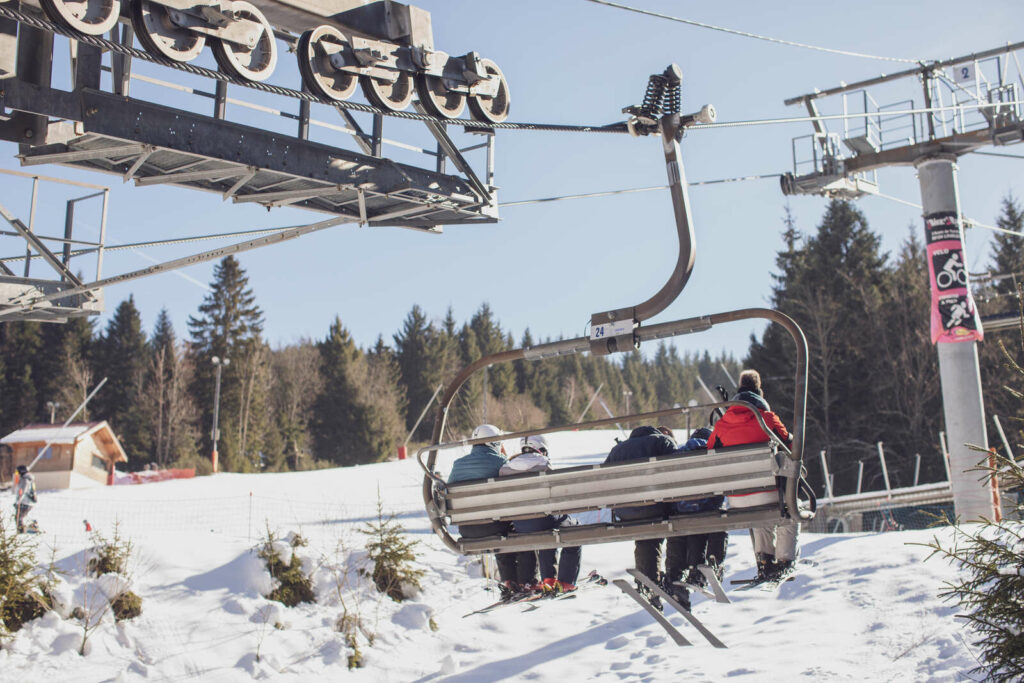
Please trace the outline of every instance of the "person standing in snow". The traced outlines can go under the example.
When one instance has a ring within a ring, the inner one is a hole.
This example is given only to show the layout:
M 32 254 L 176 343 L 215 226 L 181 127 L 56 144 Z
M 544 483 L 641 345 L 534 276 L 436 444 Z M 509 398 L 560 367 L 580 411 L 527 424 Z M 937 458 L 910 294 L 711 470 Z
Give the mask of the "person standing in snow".
M 666 588 L 685 608 L 690 609 L 689 591 L 674 584 L 685 579 L 690 584 L 703 586 L 707 581 L 697 568 L 700 564 L 712 567 L 721 582 L 723 574 L 723 565 L 728 543 L 728 533 L 723 531 L 719 532 L 674 537 L 667 540 L 666 557 Z M 688 514 L 720 510 L 723 502 L 723 496 L 714 496 L 703 499 L 682 501 L 671 504 L 671 514 Z M 703 427 L 693 431 L 688 441 L 675 452 L 681 455 L 693 451 L 706 449 L 712 429 Z
M 581 561 L 581 547 L 561 547 L 560 557 L 556 557 L 557 549 L 547 549 L 536 551 L 523 551 L 516 553 L 516 581 L 522 589 L 539 588 L 547 592 L 569 592 L 575 590 Z M 547 443 L 542 435 L 523 437 L 521 444 L 521 452 L 513 456 L 500 468 L 499 476 L 506 476 L 528 472 L 551 471 Z M 547 515 L 542 517 L 513 521 L 515 532 L 527 533 L 545 531 L 570 525 L 571 521 L 567 514 L 557 517 Z M 537 571 L 539 559 L 541 583 L 537 586 Z
M 498 476 L 503 465 L 507 462 L 505 449 L 500 439 L 496 438 L 494 440 L 474 445 L 470 453 L 455 460 L 447 481 L 448 485 L 464 481 L 494 478 Z M 483 524 L 459 525 L 460 536 L 469 539 L 505 535 L 511 530 L 511 522 L 496 521 Z M 514 591 L 516 579 L 516 560 L 515 553 L 496 553 L 495 558 L 497 563 L 500 580 L 507 590 Z M 503 432 L 492 424 L 481 424 L 474 429 L 471 438 L 499 437 Z
M 36 490 L 34 478 L 25 465 L 19 465 L 17 468 L 19 479 L 15 492 L 15 505 L 14 503 L 17 531 L 19 533 L 24 533 L 26 529 L 25 524 L 25 519 L 32 507 L 37 501 Z
M 752 528 L 753 544 L 759 580 L 776 580 L 793 571 L 796 560 L 799 525 L 796 519 L 797 511 L 790 511 L 791 516 L 786 522 L 764 528 Z M 766 442 L 770 440 L 749 408 L 731 406 L 715 424 L 707 443 L 715 448 Z M 759 412 L 766 425 L 787 446 L 791 445 L 792 437 L 764 398 L 760 374 L 756 370 L 748 369 L 740 374 L 738 392 L 732 399 L 747 403 Z
M 653 426 L 642 426 L 634 429 L 627 439 L 615 445 L 605 460 L 605 464 L 644 460 L 649 458 L 673 453 L 676 449 L 676 442 Z M 635 568 L 653 581 L 660 582 L 660 568 L 663 539 L 635 540 L 634 551 Z M 612 508 L 613 521 L 624 522 L 663 519 L 667 513 L 667 505 L 660 503 L 649 505 Z M 641 592 L 646 592 L 646 588 L 638 581 Z M 661 604 L 654 598 L 651 603 Z

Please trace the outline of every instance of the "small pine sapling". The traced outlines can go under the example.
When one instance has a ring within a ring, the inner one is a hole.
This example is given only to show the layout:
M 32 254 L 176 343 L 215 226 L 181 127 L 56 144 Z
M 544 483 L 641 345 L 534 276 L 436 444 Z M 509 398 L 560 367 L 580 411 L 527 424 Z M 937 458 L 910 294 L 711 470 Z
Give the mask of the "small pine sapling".
M 972 643 L 979 649 L 976 656 L 980 666 L 971 673 L 982 673 L 986 679 L 1000 683 L 1024 680 L 1024 521 L 1024 504 L 1015 505 L 1016 520 L 1006 519 L 999 521 L 984 520 L 979 524 L 967 526 L 954 524 L 952 542 L 944 546 L 936 537 L 926 546 L 932 549 L 931 557 L 938 555 L 961 568 L 960 579 L 946 583 L 939 596 L 947 600 L 957 602 L 966 613 L 958 616 L 966 621 L 977 638 Z M 1021 492 L 1024 488 L 1024 467 L 1012 459 L 993 452 L 978 467 L 990 485 L 998 484 L 1004 490 Z M 1000 341 L 1007 369 L 1024 376 L 1024 369 Z M 1024 302 L 1020 314 L 1021 353 L 1024 353 Z M 1009 387 L 1004 387 L 1019 400 L 1024 401 L 1024 396 Z
M 306 546 L 308 542 L 300 534 L 293 534 L 288 544 L 292 548 L 291 556 L 286 564 L 282 556 L 278 538 L 268 525 L 265 538 L 257 550 L 258 557 L 264 561 L 272 578 L 276 581 L 276 586 L 265 598 L 283 603 L 290 608 L 302 603 L 315 603 L 315 597 L 311 580 L 303 570 L 302 560 L 293 549 Z
M 413 549 L 418 542 L 405 539 L 403 526 L 395 520 L 394 513 L 385 517 L 383 510 L 383 503 L 378 492 L 377 522 L 369 522 L 358 531 L 368 537 L 366 547 L 368 557 L 373 563 L 372 574 L 364 571 L 364 575 L 370 575 L 378 591 L 399 602 L 407 598 L 405 591 L 409 588 L 420 589 L 419 579 L 425 574 L 424 570 L 415 568 L 412 564 L 416 559 Z
M 953 540 L 944 544 L 936 537 L 926 546 L 932 549 L 930 557 L 938 555 L 961 568 L 961 575 L 956 580 L 947 582 L 939 594 L 944 600 L 957 602 L 966 613 L 957 616 L 966 620 L 976 637 L 972 644 L 979 648 L 977 655 L 980 667 L 972 673 L 983 673 L 986 680 L 1007 683 L 1024 679 L 1024 522 L 1012 520 L 994 521 L 986 520 L 976 525 L 952 525 Z M 1018 489 L 1024 487 L 1024 468 L 1006 457 L 996 455 L 992 464 L 978 468 L 987 470 L 990 477 L 1009 478 Z M 1018 517 L 1024 512 L 1024 505 L 1017 505 Z
M 7 525 L 0 515 L 0 641 L 19 630 L 23 624 L 44 615 L 50 608 L 50 602 L 46 596 L 44 583 L 36 574 L 35 545 L 23 535 L 14 533 L 14 524 Z
M 107 574 L 115 574 L 129 580 L 130 574 L 130 565 L 135 547 L 130 539 L 120 534 L 119 524 L 115 522 L 111 537 L 108 539 L 96 530 L 90 534 L 93 544 L 92 553 L 87 564 L 87 573 L 98 578 Z M 139 616 L 142 611 L 142 598 L 126 587 L 110 597 L 109 604 L 116 621 L 125 621 Z

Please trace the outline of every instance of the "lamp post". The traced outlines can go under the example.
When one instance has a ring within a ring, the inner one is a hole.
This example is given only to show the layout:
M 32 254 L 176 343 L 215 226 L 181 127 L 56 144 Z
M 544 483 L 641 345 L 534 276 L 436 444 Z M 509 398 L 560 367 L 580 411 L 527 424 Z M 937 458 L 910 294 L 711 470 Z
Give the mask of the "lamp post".
M 215 387 L 214 406 L 212 430 L 211 436 L 213 445 L 211 457 L 212 469 L 214 473 L 218 473 L 218 452 L 217 447 L 219 436 L 218 422 L 221 379 L 222 369 L 230 364 L 230 359 L 226 358 L 221 359 L 217 356 L 213 356 L 211 360 L 216 369 L 215 374 Z
M 49 423 L 53 424 L 55 420 L 55 410 L 61 406 L 60 402 L 47 401 L 46 405 L 50 412 L 50 416 Z

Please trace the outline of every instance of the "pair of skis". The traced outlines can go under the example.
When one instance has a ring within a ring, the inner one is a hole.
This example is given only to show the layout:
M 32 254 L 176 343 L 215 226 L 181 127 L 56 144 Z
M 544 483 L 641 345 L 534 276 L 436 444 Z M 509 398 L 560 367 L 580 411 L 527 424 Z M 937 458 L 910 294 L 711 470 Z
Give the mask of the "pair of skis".
M 592 569 L 577 585 L 576 590 L 566 593 L 557 593 L 530 591 L 525 591 L 507 596 L 496 602 L 463 615 L 464 618 L 478 614 L 488 613 L 500 608 L 512 605 L 524 605 L 524 611 L 532 611 L 540 607 L 540 601 L 553 601 L 574 599 L 580 591 L 588 588 L 607 585 L 608 581 Z
M 628 569 L 627 572 L 643 585 L 653 594 L 672 607 L 692 625 L 713 646 L 718 648 L 728 647 L 720 640 L 697 618 L 680 604 L 659 585 L 640 572 L 634 569 Z M 643 608 L 663 627 L 668 635 L 678 646 L 691 646 L 692 644 L 654 605 L 626 580 L 616 579 L 613 584 L 636 601 Z

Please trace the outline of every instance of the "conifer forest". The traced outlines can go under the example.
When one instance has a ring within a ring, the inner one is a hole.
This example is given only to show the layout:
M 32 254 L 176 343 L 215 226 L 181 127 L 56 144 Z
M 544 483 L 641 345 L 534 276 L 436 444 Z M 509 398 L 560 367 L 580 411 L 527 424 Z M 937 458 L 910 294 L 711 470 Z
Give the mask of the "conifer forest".
M 360 349 L 350 332 L 360 321 L 346 319 L 342 310 L 321 336 L 273 349 L 264 338 L 258 286 L 251 283 L 238 260 L 229 256 L 216 266 L 210 292 L 183 330 L 175 330 L 165 310 L 147 331 L 131 294 L 121 301 L 103 329 L 82 317 L 65 324 L 14 322 L 0 324 L 0 429 L 4 434 L 30 423 L 48 422 L 53 402 L 55 422 L 62 423 L 103 376 L 109 381 L 76 420 L 109 420 L 129 456 L 128 467 L 196 467 L 199 473 L 209 472 L 216 357 L 231 359 L 223 370 L 219 414 L 219 468 L 239 472 L 296 470 L 374 462 L 393 457 L 437 389 L 470 362 L 491 353 L 547 341 L 502 327 L 500 314 L 483 301 L 469 320 L 458 321 L 451 311 L 427 311 L 412 305 L 399 330 L 380 332 L 374 345 Z M 910 225 L 897 253 L 883 253 L 880 238 L 852 203 L 834 200 L 814 228 L 800 230 L 788 212 L 782 222 L 785 248 L 776 255 L 773 290 L 765 303 L 793 317 L 804 330 L 811 350 L 806 443 L 809 480 L 821 490 L 818 451 L 827 451 L 837 490 L 850 491 L 861 459 L 865 461 L 865 487 L 881 475 L 874 455 L 876 442 L 884 441 L 892 486 L 910 485 L 917 453 L 922 455 L 921 482 L 944 479 L 938 435 L 943 428 L 937 356 L 929 337 L 928 273 L 920 225 Z M 766 398 L 786 424 L 791 424 L 794 352 L 782 330 L 770 327 L 751 338 L 745 359 L 719 352 L 681 353 L 670 343 L 615 357 L 576 356 L 499 365 L 473 377 L 456 396 L 446 438 L 465 438 L 476 424 L 487 421 L 508 431 L 660 409 L 712 401 L 699 383 L 733 389 L 732 381 L 743 367 L 757 368 L 764 378 Z M 1000 416 L 1010 444 L 1024 443 L 1016 392 L 1024 392 L 1021 376 L 1011 371 L 1004 351 L 1024 365 L 1018 334 L 989 334 L 979 348 L 987 414 Z M 1024 273 L 1024 240 L 1002 232 L 994 237 L 984 272 L 996 274 Z M 1003 279 L 975 291 L 983 315 L 1019 310 L 1015 279 Z M 1004 198 L 997 225 L 1013 232 L 1024 229 L 1024 214 L 1013 195 Z M 410 448 L 429 442 L 435 417 L 434 403 L 412 435 Z M 707 415 L 693 417 L 691 427 L 703 426 Z M 1000 436 L 990 427 L 990 443 L 1001 444 Z M 685 429 L 685 416 L 668 423 Z

